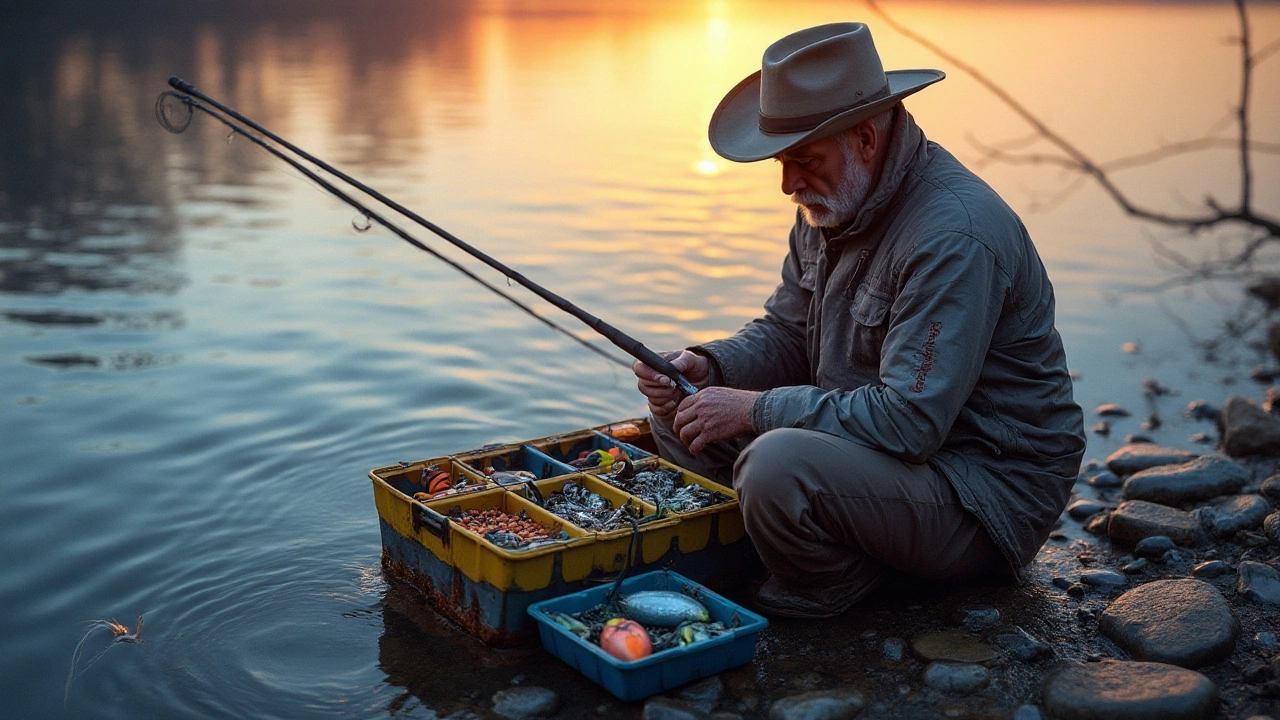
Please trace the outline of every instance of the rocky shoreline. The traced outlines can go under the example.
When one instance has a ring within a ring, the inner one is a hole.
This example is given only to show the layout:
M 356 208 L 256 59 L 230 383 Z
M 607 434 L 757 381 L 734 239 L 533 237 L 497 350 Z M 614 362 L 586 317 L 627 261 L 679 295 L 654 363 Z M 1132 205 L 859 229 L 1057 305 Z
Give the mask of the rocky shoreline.
M 1137 440 L 1081 469 L 1074 498 L 1048 541 L 1017 583 L 944 588 L 903 577 L 894 578 L 841 618 L 817 622 L 774 620 L 762 636 L 752 663 L 641 703 L 622 703 L 535 648 L 501 651 L 473 648 L 469 659 L 510 683 L 454 690 L 463 696 L 442 705 L 438 691 L 423 688 L 439 718 L 642 718 L 646 720 L 836 720 L 847 718 L 1151 719 L 1280 720 L 1280 406 L 1272 389 L 1263 403 L 1232 397 L 1219 413 L 1197 401 L 1186 412 L 1218 419 L 1221 450 L 1196 453 Z

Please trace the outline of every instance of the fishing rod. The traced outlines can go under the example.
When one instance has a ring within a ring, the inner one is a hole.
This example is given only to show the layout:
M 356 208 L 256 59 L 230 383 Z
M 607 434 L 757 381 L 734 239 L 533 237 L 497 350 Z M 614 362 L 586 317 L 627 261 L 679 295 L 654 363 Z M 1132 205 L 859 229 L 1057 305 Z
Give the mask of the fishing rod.
M 191 108 L 203 111 L 298 170 L 326 190 L 409 243 L 443 261 L 511 301 L 544 323 L 552 326 L 598 353 L 602 351 L 536 314 L 529 308 L 456 263 L 446 258 L 281 151 L 229 121 L 224 114 L 250 128 L 428 230 L 560 309 L 572 315 L 624 352 L 671 379 L 677 388 L 689 396 L 698 391 L 670 362 L 627 334 L 544 287 L 365 184 L 296 146 L 257 123 L 197 89 L 194 85 L 174 76 L 167 83 L 178 92 L 166 91 L 157 100 L 157 118 L 170 132 L 182 132 L 190 121 Z M 176 98 L 188 107 L 188 115 L 184 124 L 171 122 L 162 106 L 167 98 Z M 206 103 L 220 112 L 212 111 L 202 103 Z

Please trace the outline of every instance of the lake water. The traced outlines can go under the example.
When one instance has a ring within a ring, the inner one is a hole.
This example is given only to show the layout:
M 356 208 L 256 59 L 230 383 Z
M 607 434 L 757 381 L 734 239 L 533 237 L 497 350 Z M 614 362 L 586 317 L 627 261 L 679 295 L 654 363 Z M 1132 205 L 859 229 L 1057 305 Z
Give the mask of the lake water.
M 706 141 L 706 121 L 725 91 L 756 68 L 767 43 L 803 25 L 868 18 L 888 67 L 944 67 L 951 77 L 907 102 L 925 131 L 971 164 L 981 160 L 978 146 L 1025 139 L 1028 127 L 971 79 L 851 3 L 523 1 L 5 3 L 0 6 L 0 561 L 0 691 L 8 717 L 416 717 L 481 714 L 488 696 L 516 676 L 574 693 L 584 713 L 609 697 L 537 650 L 495 653 L 438 621 L 414 594 L 384 582 L 369 468 L 640 415 L 644 406 L 627 371 L 588 352 L 383 230 L 355 231 L 354 212 L 205 117 L 180 136 L 159 127 L 151 106 L 170 75 L 179 75 L 660 350 L 730 334 L 752 317 L 775 284 L 793 214 L 772 162 L 735 166 L 716 157 Z M 1180 392 L 1160 400 L 1157 441 L 1183 446 L 1209 426 L 1179 417 L 1188 400 L 1261 395 L 1248 370 L 1265 359 L 1254 328 L 1206 357 L 1203 344 L 1260 315 L 1234 281 L 1181 284 L 1153 243 L 1208 260 L 1238 239 L 1229 231 L 1193 239 L 1127 218 L 1091 184 L 1062 196 L 1073 177 L 1042 166 L 986 165 L 980 172 L 1023 214 L 1056 286 L 1058 316 L 1082 407 L 1117 401 L 1136 411 L 1107 437 L 1091 436 L 1090 457 L 1103 457 L 1148 415 L 1144 377 Z M 891 3 L 892 14 L 988 73 L 1056 129 L 1102 160 L 1201 135 L 1228 114 L 1239 90 L 1235 16 L 1229 4 L 919 3 Z M 1117 176 L 1140 200 L 1173 211 L 1236 194 L 1238 167 L 1230 150 L 1213 150 Z M 1260 140 L 1280 140 L 1280 60 L 1272 58 L 1256 73 L 1252 130 Z M 84 667 L 108 643 L 104 630 L 90 637 L 63 706 L 73 652 L 94 619 L 133 620 L 145 615 L 144 644 L 113 646 L 93 667 Z M 1271 155 L 1255 167 L 1256 203 L 1275 212 L 1280 166 Z M 1258 47 L 1280 34 L 1280 7 L 1251 8 Z M 544 314 L 579 330 L 573 320 L 541 305 Z

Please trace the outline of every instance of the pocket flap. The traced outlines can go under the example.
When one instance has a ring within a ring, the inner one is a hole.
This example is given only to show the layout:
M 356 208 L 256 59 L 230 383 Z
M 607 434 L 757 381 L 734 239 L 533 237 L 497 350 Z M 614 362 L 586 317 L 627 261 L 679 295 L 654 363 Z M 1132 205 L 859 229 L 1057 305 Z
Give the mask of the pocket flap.
M 850 311 L 854 321 L 864 326 L 871 327 L 882 325 L 886 321 L 891 302 L 891 298 L 886 294 L 878 293 L 864 284 L 858 288 L 850 308 Z

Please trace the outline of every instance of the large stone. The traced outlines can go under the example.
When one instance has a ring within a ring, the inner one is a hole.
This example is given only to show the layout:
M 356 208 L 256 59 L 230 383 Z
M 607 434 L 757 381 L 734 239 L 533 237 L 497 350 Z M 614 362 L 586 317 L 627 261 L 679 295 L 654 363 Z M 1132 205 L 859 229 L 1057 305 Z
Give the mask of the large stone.
M 1280 605 L 1280 572 L 1269 566 L 1261 563 L 1248 561 L 1239 563 L 1237 592 L 1248 599 L 1272 605 Z
M 1195 671 L 1159 663 L 1107 661 L 1082 665 L 1072 664 L 1057 671 L 1045 682 L 1044 705 L 1049 715 L 1058 720 L 1201 720 L 1215 715 L 1218 702 L 1218 689 L 1207 677 Z
M 1209 455 L 1174 465 L 1154 467 L 1134 473 L 1125 481 L 1122 492 L 1127 500 L 1143 500 L 1169 505 L 1176 505 L 1186 501 L 1207 499 L 1237 492 L 1250 480 L 1249 471 L 1239 464 L 1219 455 Z
M 1241 495 L 1223 499 L 1196 510 L 1194 514 L 1200 521 L 1205 530 L 1212 535 L 1220 537 L 1228 537 L 1240 530 L 1247 530 L 1259 527 L 1271 511 L 1271 505 L 1259 495 Z
M 1137 543 L 1135 547 L 1135 555 L 1141 558 L 1156 559 L 1161 558 L 1166 552 L 1175 548 L 1175 544 L 1169 537 L 1156 535 L 1145 538 Z
M 971 693 L 986 686 L 989 681 L 989 671 L 981 665 L 967 663 L 933 662 L 927 666 L 924 675 L 925 684 L 933 689 L 949 693 L 966 694 Z
M 958 631 L 943 631 L 917 635 L 912 640 L 912 650 L 925 661 L 948 661 L 966 663 L 979 663 L 989 661 L 997 656 L 996 651 L 990 646 L 976 638 Z
M 1181 463 L 1198 457 L 1199 453 L 1147 443 L 1135 443 L 1121 447 L 1110 455 L 1106 461 L 1107 468 L 1118 475 L 1126 475 L 1157 466 Z
M 1181 545 L 1192 545 L 1201 541 L 1203 533 L 1197 520 L 1189 513 L 1155 503 L 1135 500 L 1122 503 L 1110 516 L 1106 532 L 1113 541 L 1129 544 L 1134 544 L 1148 537 L 1164 536 Z
M 548 688 L 533 686 L 524 686 L 501 690 L 495 693 L 492 699 L 495 713 L 510 720 L 523 720 L 527 718 L 537 718 L 548 717 L 555 714 L 560 704 L 560 697 L 556 692 Z
M 1103 612 L 1099 619 L 1099 630 L 1136 659 L 1167 663 L 1192 668 L 1211 664 L 1230 656 L 1240 631 L 1240 626 L 1228 603 L 1214 587 L 1202 581 L 1190 579 L 1176 579 L 1151 582 L 1124 593 Z
M 1265 535 L 1274 543 L 1280 544 L 1280 512 L 1274 512 L 1264 519 L 1263 527 Z
M 1259 455 L 1280 456 L 1280 416 L 1273 415 L 1261 409 L 1251 400 L 1237 396 L 1228 399 L 1224 406 L 1220 421 L 1223 450 L 1233 456 Z
M 815 691 L 780 699 L 769 708 L 769 720 L 843 720 L 854 717 L 864 706 L 865 701 L 860 692 L 851 687 L 832 690 Z

